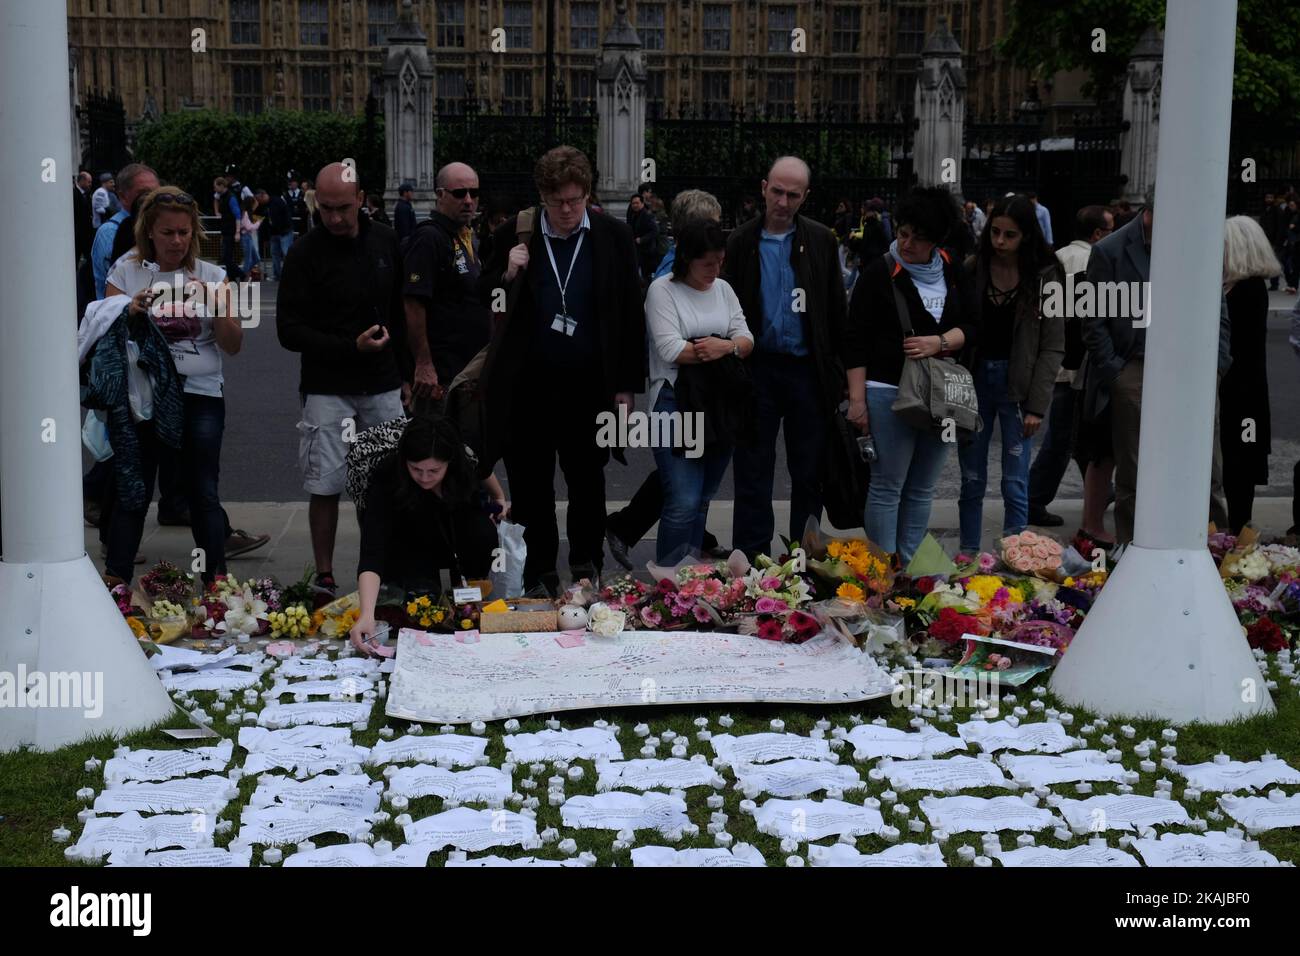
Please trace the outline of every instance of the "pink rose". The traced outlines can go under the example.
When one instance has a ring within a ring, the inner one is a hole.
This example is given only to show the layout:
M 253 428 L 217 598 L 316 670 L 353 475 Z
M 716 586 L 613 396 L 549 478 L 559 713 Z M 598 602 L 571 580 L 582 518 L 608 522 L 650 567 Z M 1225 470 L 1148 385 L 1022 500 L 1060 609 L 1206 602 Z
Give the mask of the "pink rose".
M 774 599 L 769 597 L 761 597 L 756 601 L 755 608 L 758 613 L 774 613 L 777 609 L 778 602 Z
M 776 590 L 780 588 L 781 582 L 779 577 L 775 576 L 768 576 L 763 578 L 760 583 L 762 589 L 767 590 Z

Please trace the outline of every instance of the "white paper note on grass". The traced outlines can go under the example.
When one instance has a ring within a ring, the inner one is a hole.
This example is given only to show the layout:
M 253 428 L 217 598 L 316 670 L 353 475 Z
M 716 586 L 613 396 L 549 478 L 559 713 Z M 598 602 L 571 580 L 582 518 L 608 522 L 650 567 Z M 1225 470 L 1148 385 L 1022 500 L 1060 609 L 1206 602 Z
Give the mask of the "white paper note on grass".
M 1012 796 L 988 798 L 969 796 L 940 797 L 925 797 L 918 803 L 934 830 L 942 829 L 952 833 L 968 832 L 1039 831 L 1057 826 L 1060 820 L 1048 809 L 1032 807 L 1017 797 Z
M 120 851 L 112 853 L 107 866 L 146 867 L 223 868 L 248 868 L 251 863 L 251 847 L 245 847 L 240 851 L 233 852 L 225 848 L 168 850 L 148 853 Z
M 589 796 L 573 796 L 560 805 L 563 826 L 584 829 L 633 830 L 653 829 L 663 833 L 682 827 L 690 822 L 686 814 L 686 803 L 680 798 L 658 793 L 646 793 L 636 794 L 616 791 Z
M 298 843 L 324 833 L 338 833 L 351 838 L 369 831 L 371 823 L 365 816 L 330 806 L 318 806 L 308 811 L 299 811 L 284 807 L 271 807 L 258 809 L 245 807 L 241 813 L 241 825 L 238 838 L 240 843 L 279 846 Z
M 399 768 L 388 784 L 388 792 L 412 799 L 430 795 L 461 802 L 487 802 L 501 805 L 513 790 L 512 777 L 498 768 L 487 766 L 458 771 L 424 765 Z
M 1016 727 L 1004 720 L 993 722 L 970 722 L 961 724 L 956 728 L 962 739 L 978 745 L 982 751 L 991 753 L 1001 750 L 1044 753 L 1058 753 L 1077 747 L 1080 742 L 1067 734 L 1063 725 L 1056 721 L 1022 723 Z
M 507 752 L 511 754 L 516 762 L 530 762 L 560 759 L 571 761 L 579 759 L 600 760 L 621 760 L 623 756 L 622 748 L 612 730 L 592 727 L 570 730 L 545 730 L 535 733 L 524 733 L 504 736 L 503 742 Z
M 767 793 L 777 797 L 805 797 L 817 792 L 827 790 L 846 791 L 860 789 L 864 784 L 856 768 L 821 761 L 795 758 L 766 764 L 737 764 L 733 769 L 739 788 L 744 791 L 755 791 Z
M 202 812 L 210 814 L 219 814 L 231 800 L 226 794 L 235 786 L 227 778 L 213 775 L 194 779 L 183 779 L 160 782 L 130 782 L 110 787 L 99 794 L 94 803 L 95 813 L 121 813 L 133 810 L 144 813 Z
M 196 830 L 193 814 L 166 814 L 144 817 L 136 811 L 129 811 L 117 817 L 97 817 L 88 819 L 76 846 L 76 854 L 80 859 L 88 860 L 119 852 L 128 855 L 148 851 L 174 848 L 189 849 L 212 846 L 211 826 Z
M 387 853 L 377 853 L 370 845 L 363 843 L 348 843 L 319 848 L 304 852 L 294 852 L 284 858 L 283 867 L 290 868 L 398 867 L 425 867 L 433 848 L 427 844 L 404 844 Z
M 1016 780 L 1033 787 L 1072 782 L 1123 782 L 1126 770 L 1120 763 L 1107 761 L 1105 753 L 1097 750 L 1078 750 L 1059 755 L 1016 755 L 1006 754 L 999 758 L 999 762 Z
M 535 849 L 541 846 L 534 819 L 506 809 L 485 809 L 477 810 L 466 807 L 460 807 L 417 820 L 405 827 L 404 832 L 407 843 L 428 844 L 434 851 L 449 846 L 468 851 L 479 851 L 494 847 L 509 846 L 520 846 L 526 849 Z
M 366 692 L 373 689 L 374 685 L 369 679 L 358 675 L 349 675 L 339 678 L 311 679 L 291 682 L 279 679 L 270 690 L 278 698 L 301 694 L 310 697 L 330 697 L 336 693 L 346 698 L 359 698 Z
M 1108 830 L 1130 830 L 1156 826 L 1186 824 L 1190 818 L 1187 810 L 1177 801 L 1133 794 L 1095 795 L 1085 800 L 1063 799 L 1058 809 L 1070 827 L 1077 832 L 1102 832 Z
M 383 787 L 382 781 L 374 781 L 364 774 L 346 775 L 322 775 L 299 781 L 276 777 L 262 777 L 247 806 L 254 809 L 281 806 L 305 812 L 317 806 L 333 807 L 364 815 L 378 811 Z
M 1188 785 L 1203 791 L 1230 792 L 1241 790 L 1259 790 L 1275 784 L 1300 784 L 1300 774 L 1283 760 L 1274 758 L 1270 760 L 1246 761 L 1230 761 L 1221 765 L 1211 761 L 1193 765 L 1180 765 L 1175 771 L 1187 779 Z
M 596 763 L 597 779 L 596 788 L 598 792 L 626 789 L 643 791 L 657 788 L 678 789 L 687 789 L 698 786 L 711 786 L 723 779 L 708 763 L 680 758 L 655 759 L 648 758 L 614 762 L 601 760 Z
M 369 720 L 372 707 L 372 701 L 351 703 L 347 702 L 321 701 L 287 704 L 268 704 L 258 715 L 258 726 L 269 727 L 273 722 L 282 727 L 288 727 L 306 724 L 321 725 L 350 725 L 357 722 Z
M 176 673 L 162 677 L 162 685 L 169 693 L 228 690 L 232 692 L 254 686 L 261 681 L 261 675 L 255 672 L 223 668 L 214 668 L 193 672 Z
M 1011 782 L 993 762 L 965 756 L 955 756 L 949 758 L 894 761 L 887 759 L 881 761 L 879 767 L 884 772 L 892 787 L 899 791 L 918 790 L 949 792 L 987 787 L 1009 789 Z
M 1226 813 L 1241 824 L 1252 834 L 1272 829 L 1300 827 L 1300 795 L 1291 795 L 1280 801 L 1273 801 L 1265 797 L 1241 797 L 1226 795 L 1219 798 L 1219 804 Z
M 900 759 L 912 759 L 937 756 L 956 750 L 967 750 L 968 744 L 959 737 L 945 734 L 932 729 L 924 729 L 918 732 L 908 732 L 895 728 L 870 724 L 861 724 L 851 729 L 845 738 L 854 748 L 856 761 L 885 757 Z
M 1037 846 L 1031 846 L 1008 851 L 1002 850 L 993 852 L 992 856 L 1000 861 L 1002 866 L 1009 867 L 1139 867 L 1139 861 L 1132 855 L 1117 848 L 1082 846 L 1063 849 Z
M 889 847 L 880 853 L 865 854 L 850 845 L 836 843 L 830 846 L 810 845 L 808 849 L 808 859 L 811 866 L 827 867 L 946 867 L 939 846 L 932 844 L 901 844 Z
M 1267 851 L 1248 849 L 1245 841 L 1231 837 L 1220 831 L 1212 831 L 1204 835 L 1164 833 L 1159 839 L 1136 839 L 1131 846 L 1141 857 L 1148 867 L 1172 866 L 1177 867 L 1230 867 L 1281 866 L 1277 858 Z
M 447 763 L 457 767 L 473 767 L 485 752 L 488 742 L 486 738 L 452 734 L 404 736 L 391 741 L 379 741 L 371 750 L 367 763 L 376 766 L 392 763 L 416 762 Z
M 814 841 L 827 836 L 849 833 L 855 835 L 878 834 L 885 824 L 880 811 L 868 807 L 830 799 L 819 801 L 770 799 L 755 810 L 755 821 L 760 832 L 779 837 L 789 837 L 801 842 Z
M 766 867 L 766 861 L 760 852 L 751 845 L 742 843 L 730 848 L 698 848 L 678 849 L 662 846 L 648 846 L 634 847 L 631 852 L 633 866 L 647 868 L 679 867 L 702 868 L 741 867 Z
M 494 855 L 461 860 L 449 860 L 444 864 L 446 868 L 558 868 L 562 867 L 581 868 L 589 865 L 586 860 L 577 858 L 561 860 L 549 860 L 528 856 L 516 858 L 506 858 Z
M 124 756 L 109 758 L 104 767 L 105 785 L 111 786 L 129 781 L 158 782 L 209 771 L 222 772 L 229 765 L 233 752 L 233 742 L 227 738 L 213 746 L 172 750 L 135 750 Z
M 730 734 L 717 734 L 709 741 L 716 755 L 730 765 L 766 763 L 784 759 L 797 758 L 820 760 L 829 760 L 831 753 L 828 741 L 789 733 L 774 733 L 766 732 L 738 737 Z

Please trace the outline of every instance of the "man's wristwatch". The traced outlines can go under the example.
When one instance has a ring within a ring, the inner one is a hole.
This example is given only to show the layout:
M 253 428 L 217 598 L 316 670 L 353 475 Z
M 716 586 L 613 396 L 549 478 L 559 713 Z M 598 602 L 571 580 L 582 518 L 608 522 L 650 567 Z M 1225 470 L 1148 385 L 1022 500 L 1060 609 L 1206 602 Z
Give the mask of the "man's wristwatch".
M 939 336 L 940 351 L 943 352 L 948 350 L 948 348 L 945 335 L 941 333 Z
M 739 353 L 738 342 L 732 338 L 732 356 L 739 358 Z

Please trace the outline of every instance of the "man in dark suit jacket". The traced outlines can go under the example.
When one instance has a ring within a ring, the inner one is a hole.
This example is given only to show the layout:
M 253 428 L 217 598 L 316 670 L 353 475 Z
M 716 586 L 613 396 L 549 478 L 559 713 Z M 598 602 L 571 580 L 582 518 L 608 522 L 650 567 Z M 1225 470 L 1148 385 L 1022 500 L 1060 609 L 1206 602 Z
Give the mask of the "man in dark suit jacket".
M 417 226 L 417 218 L 411 202 L 415 186 L 409 182 L 403 182 L 399 188 L 399 198 L 395 204 L 393 226 L 400 241 L 404 241 L 413 234 Z
M 1141 320 L 1150 274 L 1150 255 L 1154 213 L 1154 186 L 1144 209 L 1124 226 L 1094 245 L 1087 266 L 1087 281 L 1094 285 L 1097 308 L 1082 320 L 1083 341 L 1088 351 L 1084 406 L 1089 421 L 1109 414 L 1115 464 L 1115 518 L 1117 543 L 1130 542 L 1133 538 L 1146 329 Z M 1228 517 L 1222 489 L 1222 463 L 1218 437 L 1218 410 L 1216 400 L 1210 517 L 1220 528 L 1228 528 Z M 1101 303 L 1109 298 L 1096 283 L 1129 283 L 1129 290 L 1144 289 L 1140 302 L 1130 294 L 1128 310 L 1118 309 L 1114 315 L 1103 315 Z M 1220 378 L 1231 363 L 1229 321 L 1225 302 L 1221 306 L 1218 374 Z
M 777 434 L 784 421 L 787 467 L 791 477 L 790 538 L 800 540 L 808 517 L 821 519 L 823 507 L 822 484 L 828 429 L 845 387 L 845 373 L 840 361 L 847 306 L 836 241 L 831 229 L 797 212 L 809 193 L 809 169 L 800 158 L 789 156 L 776 160 L 762 184 L 765 213 L 740 225 L 729 235 L 723 276 L 736 292 L 756 344 L 748 361 L 755 395 L 758 438 L 754 445 L 737 447 L 734 456 L 735 505 L 732 543 L 749 556 L 770 551 L 775 528 L 772 503 Z
M 525 229 L 517 217 L 504 223 L 494 236 L 492 259 L 485 263 L 479 282 L 480 297 L 493 307 L 505 295 L 506 315 L 481 379 L 488 426 L 486 467 L 503 456 L 509 481 L 514 519 L 526 528 L 525 590 L 539 583 L 557 589 L 558 532 L 555 513 L 554 468 L 557 455 L 568 489 L 569 564 L 575 577 L 599 570 L 603 564 L 605 509 L 604 469 L 610 450 L 597 444 L 597 415 L 621 405 L 631 409 L 634 393 L 643 389 L 646 364 L 645 327 L 633 238 L 627 225 L 585 207 L 593 179 L 589 160 L 573 146 L 559 146 L 544 155 L 537 164 L 536 181 L 544 205 Z
M 74 190 L 74 228 L 76 260 L 79 262 L 83 256 L 88 256 L 94 239 L 93 212 L 91 205 L 93 178 L 89 172 L 83 170 L 79 173 Z

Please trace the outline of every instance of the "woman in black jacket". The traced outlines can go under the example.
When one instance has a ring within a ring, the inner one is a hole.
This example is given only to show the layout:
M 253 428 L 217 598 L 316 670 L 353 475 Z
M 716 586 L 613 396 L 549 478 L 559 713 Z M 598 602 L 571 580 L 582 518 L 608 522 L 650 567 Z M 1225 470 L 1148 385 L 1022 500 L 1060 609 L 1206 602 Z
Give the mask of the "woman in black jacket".
M 1238 534 L 1251 519 L 1256 485 L 1268 485 L 1271 430 L 1266 354 L 1269 301 L 1266 280 L 1276 277 L 1282 269 L 1263 230 L 1251 216 L 1230 217 L 1225 224 L 1224 285 L 1231 328 L 1230 337 L 1231 365 L 1220 382 L 1220 438 L 1223 462 L 1223 483 L 1232 534 Z
M 1032 440 L 1049 412 L 1055 380 L 1065 353 L 1064 315 L 1045 316 L 1041 307 L 1046 283 L 1063 281 L 1061 267 L 1040 229 L 1032 201 L 1022 194 L 996 201 L 976 253 L 965 265 L 980 312 L 982 333 L 979 346 L 969 351 L 984 429 L 959 446 L 961 485 L 959 505 L 961 551 L 974 555 L 980 550 L 989 447 L 995 422 L 1000 424 L 1003 512 L 1002 535 L 1022 532 L 1028 522 L 1028 485 Z
M 375 629 L 375 607 L 382 582 L 407 592 L 439 592 L 441 569 L 449 569 L 452 581 L 487 578 L 497 537 L 494 524 L 480 505 L 474 471 L 456 426 L 446 419 L 416 418 L 408 424 L 392 457 L 378 465 L 366 494 L 366 505 L 362 521 L 358 582 L 360 615 L 350 634 L 353 645 L 366 654 Z
M 949 446 L 937 432 L 913 428 L 892 411 L 904 362 L 959 353 L 975 341 L 979 322 L 966 275 L 939 246 L 958 220 L 959 212 L 951 195 L 940 187 L 914 189 L 899 202 L 895 215 L 897 234 L 888 254 L 867 264 L 853 291 L 845 337 L 845 355 L 850 403 L 847 418 L 864 433 L 874 436 L 878 458 L 873 464 L 864 522 L 868 537 L 886 552 L 897 552 L 904 563 L 909 561 L 927 532 L 933 495 Z M 894 294 L 895 287 L 903 294 L 912 334 L 905 337 Z

